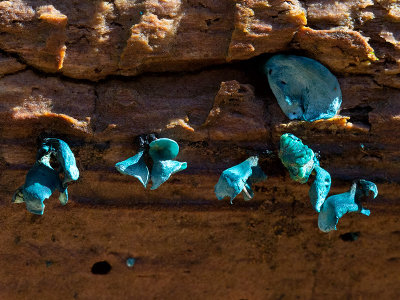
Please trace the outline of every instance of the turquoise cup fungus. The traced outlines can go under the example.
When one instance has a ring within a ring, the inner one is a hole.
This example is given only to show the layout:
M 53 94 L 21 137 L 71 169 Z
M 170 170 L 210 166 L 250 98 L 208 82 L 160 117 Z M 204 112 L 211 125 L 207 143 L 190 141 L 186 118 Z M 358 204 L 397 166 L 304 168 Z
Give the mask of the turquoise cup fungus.
M 324 232 L 328 232 L 336 229 L 336 226 L 340 218 L 347 213 L 356 212 L 369 216 L 371 211 L 363 208 L 362 203 L 365 198 L 376 198 L 378 191 L 376 185 L 370 181 L 362 180 L 358 180 L 353 183 L 349 192 L 331 196 L 326 199 L 321 208 L 318 219 L 318 225 L 320 230 Z
M 295 181 L 302 183 L 306 183 L 311 173 L 316 165 L 319 165 L 318 159 L 316 157 L 314 152 L 307 146 L 303 144 L 301 140 L 292 134 L 286 133 L 281 136 L 280 140 L 280 144 L 279 157 L 284 165 L 288 170 L 291 178 Z
M 172 160 L 177 156 L 179 152 L 179 148 L 178 144 L 174 141 L 170 139 L 165 138 L 161 138 L 151 142 L 149 146 L 149 154 L 153 161 L 153 166 L 151 174 L 151 179 L 153 184 L 151 188 L 152 190 L 156 189 L 163 183 L 169 179 L 171 175 L 175 173 L 183 170 L 187 168 L 187 162 L 181 162 Z
M 118 171 L 123 174 L 132 176 L 138 179 L 143 185 L 146 188 L 149 178 L 149 170 L 144 160 L 144 150 L 140 150 L 136 155 L 125 160 L 117 163 L 115 166 Z
M 59 199 L 62 205 L 67 204 L 68 200 L 67 183 L 79 179 L 79 171 L 76 165 L 75 158 L 67 143 L 61 140 L 52 138 L 50 139 L 44 139 L 37 155 L 37 160 L 33 167 L 28 172 L 24 185 L 17 189 L 12 198 L 12 203 L 21 203 L 25 202 L 28 211 L 34 214 L 42 215 L 45 207 L 44 201 L 50 197 L 55 190 L 60 190 Z M 50 163 L 51 156 L 55 157 L 60 166 L 58 170 L 53 169 Z M 60 178 L 60 174 L 63 174 L 63 179 Z
M 161 139 L 156 139 L 150 142 L 148 139 L 141 139 L 142 143 L 139 152 L 134 156 L 116 164 L 115 166 L 120 173 L 132 176 L 138 179 L 143 185 L 146 188 L 149 178 L 150 177 L 152 184 L 151 190 L 157 189 L 160 185 L 169 179 L 171 175 L 187 168 L 187 162 L 180 162 L 173 160 L 179 154 L 179 145 L 174 141 L 167 138 L 159 138 Z M 148 153 L 153 162 L 151 173 L 151 176 L 145 160 L 145 155 Z
M 76 165 L 75 157 L 67 143 L 59 139 L 53 138 L 47 138 L 43 140 L 42 149 L 47 149 L 55 155 L 56 159 L 60 165 L 60 167 L 64 173 L 63 185 L 65 186 L 69 182 L 76 181 L 79 177 L 79 171 Z
M 175 159 L 179 152 L 179 145 L 173 140 L 166 138 L 161 138 L 153 141 L 149 144 L 149 154 L 154 161 L 161 160 L 170 160 Z
M 336 116 L 342 102 L 342 95 L 338 80 L 327 68 L 315 60 L 302 56 L 278 54 L 270 58 L 265 65 L 264 70 L 268 78 L 268 83 L 280 106 L 285 115 L 291 120 L 295 119 L 309 121 L 309 122 L 321 119 L 326 119 Z
M 230 197 L 230 203 L 233 204 L 233 200 L 239 193 L 243 193 L 244 200 L 248 201 L 254 197 L 253 189 L 251 188 L 252 184 L 265 180 L 267 177 L 258 165 L 258 156 L 252 156 L 243 162 L 230 168 L 229 168 L 222 172 L 218 182 L 215 186 L 215 193 L 218 199 L 221 200 L 226 197 Z
M 154 161 L 152 170 L 151 175 L 152 185 L 151 190 L 157 189 L 160 185 L 169 179 L 171 175 L 178 172 L 186 169 L 187 167 L 187 163 L 185 162 L 180 162 L 172 160 L 156 160 L 158 161 Z
M 284 166 L 288 169 L 290 176 L 293 180 L 303 184 L 307 182 L 311 174 L 315 174 L 314 182 L 311 185 L 309 192 L 310 201 L 313 208 L 318 212 L 323 204 L 329 192 L 331 185 L 331 176 L 327 171 L 320 167 L 319 162 L 314 152 L 298 138 L 292 134 L 286 133 L 281 136 L 280 141 L 280 145 L 279 156 Z
M 311 204 L 314 209 L 319 213 L 321 208 L 329 192 L 331 185 L 331 177 L 329 173 L 325 170 L 319 166 L 315 166 L 314 171 L 316 174 L 314 181 L 311 186 L 309 190 L 309 195 Z

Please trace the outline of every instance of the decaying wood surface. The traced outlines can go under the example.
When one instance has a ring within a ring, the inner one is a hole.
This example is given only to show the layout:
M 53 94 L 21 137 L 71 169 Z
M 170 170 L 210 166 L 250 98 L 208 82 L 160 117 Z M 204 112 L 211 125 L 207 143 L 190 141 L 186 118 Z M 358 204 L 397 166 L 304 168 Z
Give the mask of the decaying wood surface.
M 15 1 L 0 1 L 0 223 L 3 229 L 0 240 L 0 298 L 5 299 L 112 299 L 153 298 L 166 299 L 357 299 L 396 299 L 400 293 L 399 263 L 400 119 L 400 3 L 391 0 L 305 1 L 179 0 L 109 1 Z M 292 182 L 277 156 L 279 136 L 287 131 L 295 134 L 320 155 L 321 165 L 332 174 L 332 194 L 349 189 L 352 179 L 364 178 L 378 184 L 379 196 L 369 207 L 373 211 L 371 217 L 348 215 L 339 222 L 338 232 L 323 234 L 317 230 L 317 219 L 307 199 L 308 186 Z M 338 77 L 343 94 L 342 110 L 337 118 L 310 123 L 288 120 L 281 112 L 262 72 L 262 65 L 273 54 L 282 52 L 308 56 L 322 62 Z M 68 142 L 76 156 L 81 178 L 69 188 L 70 203 L 63 208 L 54 197 L 46 202 L 45 216 L 39 218 L 29 215 L 23 205 L 10 205 L 12 194 L 24 181 L 24 176 L 34 162 L 39 138 L 45 136 L 59 137 Z M 137 150 L 134 139 L 138 134 L 153 133 L 177 140 L 181 149 L 177 159 L 188 162 L 188 169 L 175 175 L 156 191 L 144 190 L 140 183 L 117 172 L 113 164 L 134 154 Z M 256 187 L 255 199 L 245 203 L 239 196 L 231 207 L 227 201 L 217 201 L 212 190 L 222 170 L 242 161 L 251 155 L 259 155 L 261 164 L 269 179 Z M 92 264 L 106 259 L 112 266 L 111 272 L 104 276 L 90 274 Z M 131 270 L 124 264 L 128 256 L 138 257 L 137 263 Z M 360 232 L 358 239 L 350 243 L 343 233 Z

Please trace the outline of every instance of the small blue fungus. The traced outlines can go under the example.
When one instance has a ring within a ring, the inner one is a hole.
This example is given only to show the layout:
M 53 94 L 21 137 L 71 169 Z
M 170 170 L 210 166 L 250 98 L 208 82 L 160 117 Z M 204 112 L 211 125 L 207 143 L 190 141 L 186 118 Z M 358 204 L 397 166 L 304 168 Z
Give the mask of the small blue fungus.
M 374 199 L 376 198 L 378 194 L 378 190 L 376 185 L 372 182 L 362 179 L 357 181 L 356 180 L 357 185 L 356 194 L 356 199 L 372 198 Z
M 149 145 L 149 153 L 151 157 L 154 161 L 163 160 L 169 160 L 173 159 L 178 155 L 179 151 L 179 147 L 177 143 L 173 140 L 166 138 L 162 138 L 152 141 Z
M 319 166 L 314 166 L 314 170 L 316 174 L 314 181 L 311 186 L 309 191 L 309 195 L 311 203 L 314 209 L 318 212 L 320 212 L 321 207 L 323 204 L 329 192 L 331 184 L 331 177 L 329 173 L 325 170 Z
M 138 179 L 143 185 L 146 188 L 148 182 L 149 176 L 149 170 L 145 163 L 143 153 L 144 155 L 144 150 L 140 150 L 136 155 L 116 164 L 115 166 L 118 171 L 123 174 L 132 176 Z
M 177 156 L 179 152 L 179 148 L 178 144 L 174 141 L 170 139 L 165 138 L 161 138 L 155 140 L 150 143 L 149 148 L 149 154 L 153 161 L 153 166 L 151 174 L 151 179 L 153 184 L 151 188 L 152 190 L 156 189 L 163 183 L 169 179 L 171 175 L 175 173 L 183 170 L 187 168 L 187 162 L 180 162 L 172 160 Z
M 306 183 L 309 177 L 315 166 L 319 165 L 318 159 L 317 159 L 315 154 L 310 148 L 303 144 L 301 140 L 292 134 L 286 133 L 281 136 L 280 141 L 280 145 L 279 156 L 283 164 L 288 170 L 291 178 L 296 181 L 302 183 Z
M 215 193 L 218 199 L 221 200 L 226 197 L 226 196 L 230 198 L 230 203 L 233 204 L 233 200 L 238 194 L 242 192 L 244 199 L 247 201 L 253 198 L 254 194 L 251 188 L 252 184 L 258 182 L 265 180 L 267 177 L 258 165 L 258 157 L 252 156 L 243 162 L 237 165 L 225 170 L 221 175 L 218 182 L 215 186 Z
M 78 179 L 79 175 L 74 155 L 67 144 L 63 141 L 58 139 L 44 139 L 43 143 L 38 151 L 37 160 L 26 176 L 25 184 L 16 190 L 12 199 L 12 203 L 20 203 L 25 202 L 28 211 L 34 214 L 42 215 L 44 211 L 45 206 L 43 202 L 50 197 L 55 190 L 60 190 L 59 200 L 64 206 L 68 201 L 67 182 Z M 54 170 L 50 163 L 51 155 L 55 157 L 60 166 L 58 170 Z M 63 179 L 60 178 L 60 173 L 63 173 Z
M 41 149 L 54 153 L 58 162 L 60 165 L 60 171 L 64 171 L 63 187 L 69 182 L 76 181 L 79 177 L 79 171 L 76 165 L 75 157 L 67 143 L 59 139 L 51 138 L 47 138 L 43 141 Z
M 143 11 L 139 11 L 139 14 L 142 15 L 143 15 Z
M 160 185 L 169 179 L 171 175 L 175 173 L 186 169 L 187 167 L 187 163 L 185 162 L 180 162 L 172 160 L 166 160 L 164 161 L 160 160 L 158 161 L 154 161 L 154 162 L 151 174 L 152 185 L 151 190 L 157 189 Z
M 126 261 L 127 268 L 128 267 L 130 268 L 133 267 L 136 261 L 136 259 L 131 257 L 129 257 Z
M 304 120 L 309 122 L 321 119 L 327 119 L 335 116 L 339 109 L 342 102 L 342 96 L 339 84 L 336 78 L 328 69 L 318 62 L 310 58 L 292 55 L 276 55 L 269 59 L 265 66 L 265 73 L 267 74 L 270 87 L 276 98 L 282 110 L 289 119 L 295 119 Z
M 149 177 L 149 170 L 145 161 L 145 155 L 147 152 L 153 161 L 153 165 L 150 178 L 151 178 L 152 184 L 151 190 L 157 189 L 160 185 L 169 179 L 171 175 L 187 168 L 187 162 L 180 162 L 173 160 L 179 154 L 179 146 L 175 141 L 165 138 L 161 138 L 152 141 L 141 139 L 141 145 L 138 154 L 124 161 L 120 162 L 115 165 L 118 171 L 124 174 L 132 176 L 138 179 L 146 189 Z
M 326 199 L 321 208 L 318 219 L 318 225 L 321 231 L 328 232 L 332 230 L 336 230 L 336 226 L 340 218 L 347 213 L 352 212 L 358 212 L 367 216 L 370 216 L 370 211 L 362 207 L 362 202 L 369 198 L 376 198 L 378 191 L 376 185 L 370 181 L 362 180 L 358 180 L 353 183 L 349 192 L 331 196 Z

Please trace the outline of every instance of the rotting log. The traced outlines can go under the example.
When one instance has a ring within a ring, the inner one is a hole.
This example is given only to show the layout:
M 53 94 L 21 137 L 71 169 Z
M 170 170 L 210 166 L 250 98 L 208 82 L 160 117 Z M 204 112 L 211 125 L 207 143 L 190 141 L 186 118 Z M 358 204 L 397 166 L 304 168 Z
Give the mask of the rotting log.
M 400 122 L 400 7 L 396 1 L 255 1 L 178 1 L 14 1 L 0 1 L 0 196 L 2 233 L 0 243 L 0 299 L 37 298 L 50 299 L 137 298 L 206 299 L 211 298 L 292 299 L 298 296 L 302 299 L 371 298 L 393 299 L 400 294 L 399 262 Z M 292 182 L 277 156 L 280 135 L 287 132 L 295 134 L 320 155 L 320 162 L 332 176 L 332 194 L 348 190 L 353 179 L 362 178 L 374 181 L 378 185 L 379 197 L 367 207 L 373 211 L 371 217 L 347 216 L 340 221 L 338 231 L 327 235 L 317 231 L 317 217 L 308 201 L 308 186 Z M 342 111 L 335 119 L 312 122 L 289 121 L 280 110 L 260 68 L 270 55 L 281 52 L 303 55 L 320 61 L 338 77 L 343 95 Z M 38 138 L 52 135 L 68 142 L 76 156 L 81 178 L 69 188 L 70 203 L 62 208 L 54 196 L 46 202 L 45 216 L 39 218 L 28 215 L 23 205 L 11 205 L 11 197 L 34 162 Z M 119 174 L 114 167 L 115 163 L 133 155 L 137 150 L 134 139 L 138 134 L 153 133 L 177 140 L 181 148 L 178 160 L 188 162 L 188 169 L 175 175 L 156 191 L 145 190 L 135 179 Z M 256 186 L 254 199 L 245 203 L 239 196 L 231 207 L 228 201 L 217 201 L 213 189 L 222 170 L 242 161 L 251 155 L 258 155 L 269 180 Z M 105 278 L 90 274 L 91 264 L 103 260 L 109 261 L 113 268 Z M 128 255 L 140 258 L 132 270 L 124 265 Z

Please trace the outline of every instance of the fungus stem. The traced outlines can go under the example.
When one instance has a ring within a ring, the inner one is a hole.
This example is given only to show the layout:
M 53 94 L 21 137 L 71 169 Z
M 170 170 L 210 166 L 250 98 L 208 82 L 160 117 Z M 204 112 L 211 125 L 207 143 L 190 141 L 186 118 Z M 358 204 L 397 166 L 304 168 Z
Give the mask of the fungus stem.
M 247 186 L 244 186 L 242 192 L 244 192 L 246 196 L 250 199 L 253 197 L 249 194 L 249 193 L 246 187 Z

